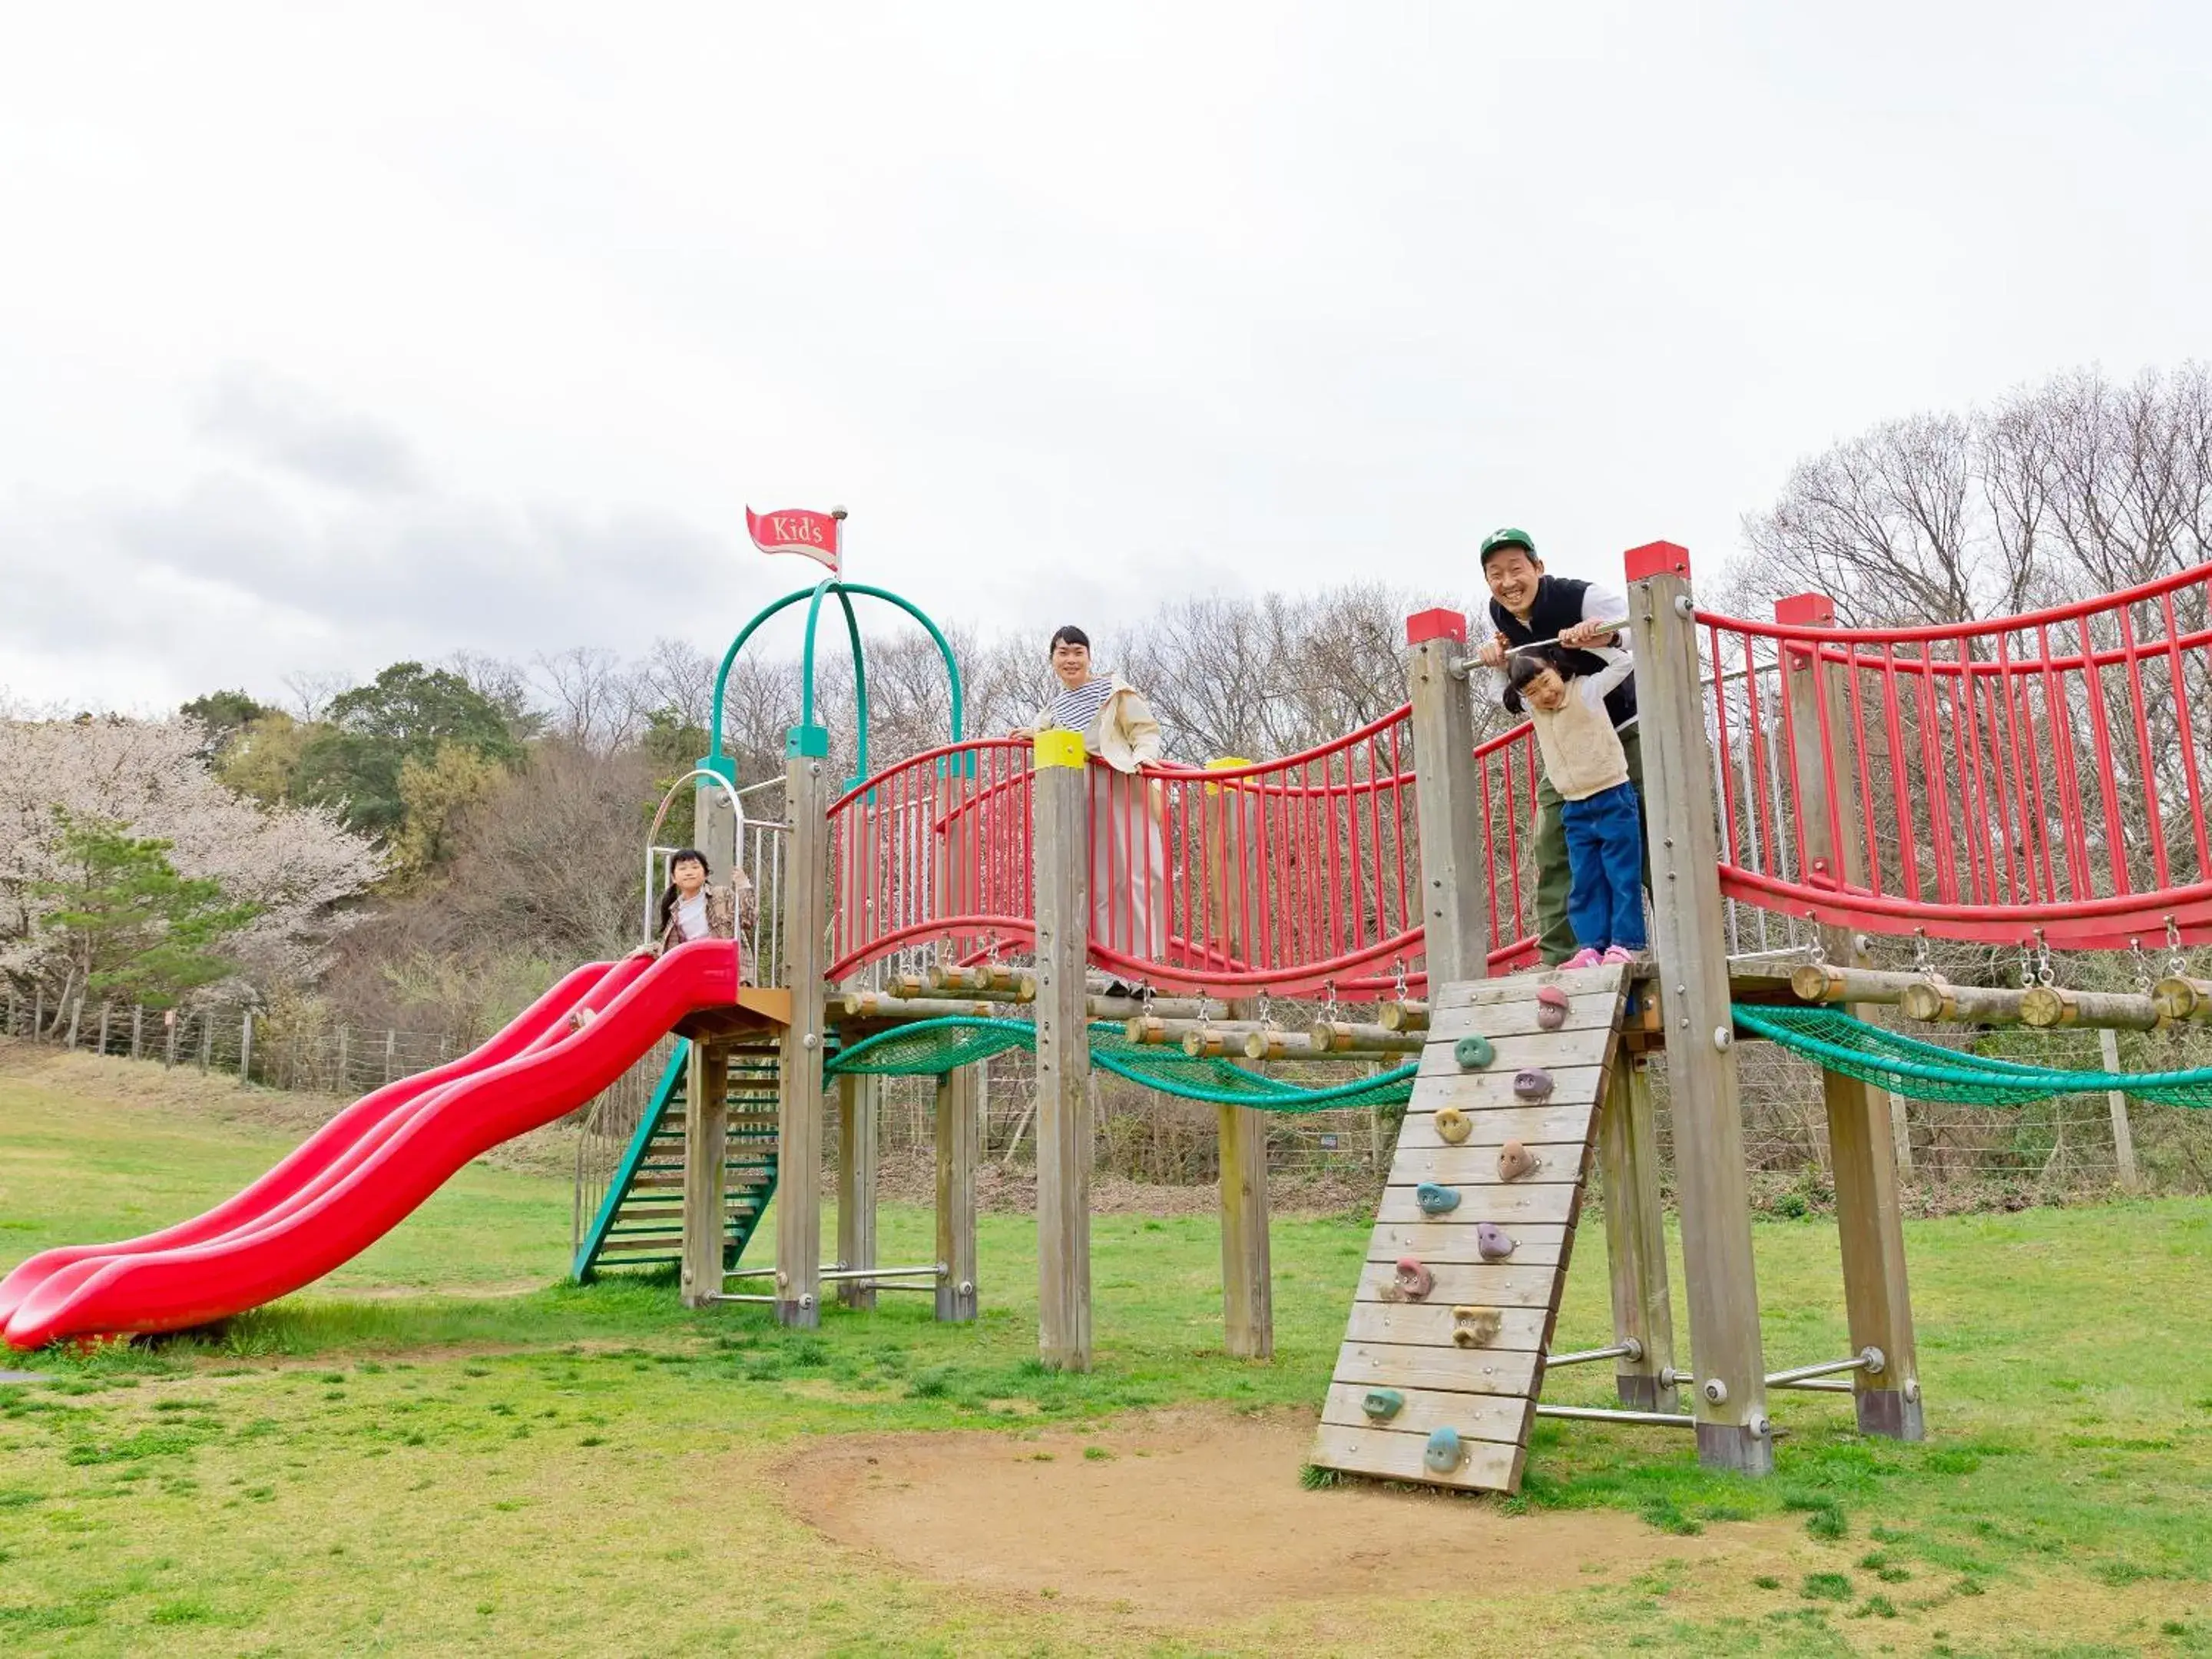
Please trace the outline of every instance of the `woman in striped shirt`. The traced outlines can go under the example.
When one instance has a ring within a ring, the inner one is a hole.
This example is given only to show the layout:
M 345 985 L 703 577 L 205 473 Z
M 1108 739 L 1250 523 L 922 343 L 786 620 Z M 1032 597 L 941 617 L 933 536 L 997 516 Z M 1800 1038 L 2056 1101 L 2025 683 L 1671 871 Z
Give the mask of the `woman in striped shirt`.
M 1081 732 L 1087 752 L 1104 761 L 1105 769 L 1091 768 L 1091 944 L 1138 961 L 1158 960 L 1166 939 L 1167 857 L 1156 793 L 1138 774 L 1141 767 L 1161 757 L 1160 726 L 1142 696 L 1117 676 L 1094 675 L 1089 637 L 1073 624 L 1057 629 L 1051 642 L 1051 664 L 1059 685 L 1030 726 L 1012 734 L 1026 741 L 1040 730 L 1063 729 Z

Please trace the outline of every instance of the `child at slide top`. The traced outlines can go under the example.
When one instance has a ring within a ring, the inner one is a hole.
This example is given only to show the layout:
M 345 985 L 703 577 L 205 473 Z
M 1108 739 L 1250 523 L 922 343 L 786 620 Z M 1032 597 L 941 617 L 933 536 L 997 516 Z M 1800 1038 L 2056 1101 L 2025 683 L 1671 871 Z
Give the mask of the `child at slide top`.
M 1633 672 L 1632 658 L 1617 647 L 1590 648 L 1604 666 L 1595 674 L 1583 672 L 1573 654 L 1548 645 L 1526 648 L 1508 659 L 1507 679 L 1530 711 L 1547 777 L 1559 796 L 1570 872 L 1568 915 L 1579 949 L 1561 965 L 1569 969 L 1638 961 L 1647 946 L 1641 872 L 1643 836 L 1638 793 L 1630 781 L 1626 756 L 1606 706 L 1605 695 Z

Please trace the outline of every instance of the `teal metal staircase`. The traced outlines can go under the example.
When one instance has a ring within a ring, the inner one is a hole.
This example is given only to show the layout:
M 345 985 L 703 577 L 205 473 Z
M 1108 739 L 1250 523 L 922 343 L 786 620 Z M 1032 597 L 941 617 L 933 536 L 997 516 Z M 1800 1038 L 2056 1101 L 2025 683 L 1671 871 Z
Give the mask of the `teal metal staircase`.
M 679 1040 L 576 1245 L 571 1277 L 586 1284 L 602 1269 L 681 1263 L 682 1218 L 690 1044 Z M 737 1265 L 775 1194 L 778 1174 L 779 1048 L 772 1040 L 732 1051 L 726 1099 L 728 1115 L 725 1174 L 725 1271 Z

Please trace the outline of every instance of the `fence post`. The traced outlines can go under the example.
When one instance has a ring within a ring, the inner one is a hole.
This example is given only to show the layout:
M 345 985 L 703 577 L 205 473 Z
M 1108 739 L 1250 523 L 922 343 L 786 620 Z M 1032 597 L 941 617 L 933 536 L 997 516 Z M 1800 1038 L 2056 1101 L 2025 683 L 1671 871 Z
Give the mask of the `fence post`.
M 388 1027 L 384 1048 L 383 1083 L 388 1086 L 394 1079 L 396 1061 L 396 1030 Z
M 838 1265 L 843 1270 L 878 1266 L 877 1245 L 878 1178 L 881 1079 L 876 1076 L 846 1073 L 839 1077 Z M 876 1285 L 858 1279 L 838 1282 L 838 1298 L 850 1309 L 872 1309 L 879 1305 Z
M 201 1024 L 202 1027 L 199 1059 L 199 1069 L 204 1076 L 210 1070 L 212 1056 L 212 1037 L 215 1015 L 212 1009 L 204 1009 Z
M 83 1006 L 83 996 L 81 992 L 72 1005 L 70 1019 L 67 1045 L 69 1051 L 75 1052 L 77 1047 Z
M 97 1052 L 102 1058 L 106 1057 L 112 1018 L 112 1004 L 104 1000 L 100 1008 L 98 1029 Z
M 936 1187 L 936 1261 L 943 1271 L 935 1285 L 934 1310 L 939 1321 L 963 1322 L 975 1319 L 979 1309 L 976 1177 L 981 1151 L 981 1074 L 983 1061 L 942 1073 L 936 1080 L 935 1115 Z
M 1429 995 L 1433 1002 L 1446 983 L 1487 977 L 1491 945 L 1485 903 L 1488 866 L 1482 857 L 1479 781 L 1473 758 L 1474 738 L 1468 687 L 1462 665 L 1468 637 L 1467 617 L 1456 612 L 1437 608 L 1407 617 L 1406 627 L 1424 928 Z
M 1760 1475 L 1772 1473 L 1773 1449 L 1765 1409 L 1763 1355 L 1718 868 L 1719 841 L 1686 550 L 1662 541 L 1632 550 L 1625 556 L 1638 670 L 1656 947 L 1672 1100 L 1683 1255 L 1698 1382 L 1692 1395 L 1700 1463 Z
M 143 1054 L 143 1004 L 134 1004 L 131 1024 L 131 1057 L 134 1061 L 141 1059 Z
M 335 1093 L 344 1094 L 350 1086 L 348 1080 L 349 1067 L 349 1027 L 341 1024 L 337 1033 L 337 1075 Z
M 1091 1292 L 1089 1200 L 1094 1139 L 1087 1021 L 1086 970 L 1090 923 L 1089 778 L 1081 734 L 1052 729 L 1036 734 L 1033 787 L 1036 991 L 1036 1024 L 1037 1219 L 1039 1243 L 1039 1351 L 1043 1363 L 1060 1370 L 1089 1370 L 1091 1362 Z
M 34 985 L 33 1013 L 31 1035 L 33 1041 L 40 1040 L 45 1035 L 43 1012 L 43 981 Z
M 1881 1373 L 1853 1372 L 1855 1403 L 1861 1432 L 1917 1441 L 1925 1436 L 1897 1182 L 1892 1096 L 1884 1089 L 1826 1067 L 1822 1078 L 1851 1346 L 1880 1348 L 1886 1362 Z M 1799 823 L 1809 880 L 1862 888 L 1868 883 L 1857 758 L 1847 735 L 1850 689 L 1842 666 L 1826 662 L 1804 644 L 1781 641 L 1778 659 L 1791 732 Z M 1776 620 L 1787 627 L 1832 628 L 1834 605 L 1826 596 L 1805 593 L 1777 602 Z M 1819 935 L 1828 960 L 1858 967 L 1869 965 L 1861 937 L 1847 927 L 1823 926 Z M 1847 1004 L 1845 1011 L 1863 1018 L 1873 1010 Z
M 164 1011 L 165 1043 L 164 1064 L 165 1069 L 173 1069 L 177 1054 L 179 1035 L 179 1014 L 177 1009 L 173 1006 Z
M 2133 1144 L 2127 1096 L 2124 1091 L 2112 1090 L 2107 1095 L 2118 1171 L 2123 1186 L 2132 1192 L 2140 1187 L 2140 1178 Z M 2104 1068 L 2110 1073 L 2120 1070 L 2117 1031 L 2109 1026 L 2100 1029 L 2100 1043 Z
M 249 1007 L 242 1013 L 239 1074 L 241 1085 L 249 1083 L 252 1046 L 254 1022 L 252 1010 Z
M 786 797 L 790 847 L 783 890 L 784 937 L 791 1000 L 791 1022 L 783 1034 L 780 1068 L 776 1318 L 787 1327 L 818 1327 L 821 1259 L 819 1181 L 824 1110 L 823 1061 L 825 940 L 829 891 L 827 802 L 828 732 L 817 725 L 791 727 L 787 737 Z

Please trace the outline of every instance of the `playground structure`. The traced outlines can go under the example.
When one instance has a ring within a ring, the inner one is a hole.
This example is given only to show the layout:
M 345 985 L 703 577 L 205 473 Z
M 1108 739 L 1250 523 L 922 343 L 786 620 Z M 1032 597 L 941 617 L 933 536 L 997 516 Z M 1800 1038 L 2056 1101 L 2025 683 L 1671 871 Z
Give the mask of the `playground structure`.
M 2212 982 L 2189 975 L 2182 950 L 2212 938 L 2200 718 L 2212 689 L 2211 567 L 2058 611 L 1952 628 L 1842 630 L 1816 595 L 1785 602 L 1771 624 L 1698 611 L 1682 549 L 1659 542 L 1627 554 L 1652 861 L 1656 966 L 1533 974 L 1522 863 L 1539 761 L 1527 726 L 1474 743 L 1466 619 L 1442 610 L 1408 618 L 1407 703 L 1335 741 L 1283 759 L 1108 772 L 1064 732 L 1026 742 L 967 737 L 957 665 L 930 619 L 896 594 L 833 580 L 775 601 L 741 631 L 721 662 L 708 752 L 692 774 L 696 844 L 752 875 L 762 916 L 748 939 L 579 970 L 477 1054 L 367 1097 L 230 1205 L 149 1238 L 34 1257 L 0 1285 L 8 1340 L 172 1328 L 222 1315 L 303 1284 L 400 1218 L 462 1158 L 588 1098 L 672 1031 L 682 1040 L 633 1122 L 592 1121 L 580 1154 L 574 1271 L 672 1261 L 687 1304 L 759 1304 L 793 1327 L 817 1323 L 824 1294 L 866 1308 L 885 1290 L 928 1291 L 941 1320 L 975 1317 L 980 1060 L 1013 1046 L 1036 1052 L 1040 1356 L 1063 1369 L 1091 1364 L 1091 1073 L 1100 1067 L 1218 1110 L 1225 1351 L 1255 1359 L 1272 1353 L 1265 1115 L 1398 1102 L 1407 1113 L 1317 1437 L 1316 1464 L 1368 1474 L 1510 1491 L 1537 1414 L 1692 1429 L 1705 1462 L 1756 1473 L 1772 1467 L 1769 1390 L 1850 1393 L 1863 1431 L 1916 1439 L 1924 1428 L 1896 1188 L 1889 1089 L 1994 1103 L 2113 1081 L 1919 1049 L 1850 1012 L 1887 1004 L 1912 1018 L 2143 1030 L 2212 1017 Z M 1768 1372 L 1761 1337 L 1737 1098 L 1736 1042 L 1784 1042 L 1822 1062 L 1851 1352 Z M 929 630 L 951 678 L 951 742 L 871 772 L 859 598 L 890 604 Z M 935 1076 L 938 1236 L 930 1262 L 878 1261 L 874 1184 L 878 1078 Z M 723 687 L 741 649 L 770 616 L 806 604 L 801 710 L 781 776 L 739 787 L 721 743 Z M 1551 1351 L 1591 1163 L 1602 1169 L 1613 1340 L 1579 1354 Z M 2017 992 L 1871 966 L 1881 935 L 2021 946 L 2032 972 Z M 816 627 L 834 599 L 854 652 L 857 775 L 836 785 L 814 703 Z M 1667 1065 L 1692 1341 L 1679 1352 L 1672 1328 L 1650 1066 Z M 2134 950 L 2146 969 L 2136 994 L 2071 992 L 2032 968 L 2051 947 Z M 1550 1370 L 1612 1361 L 1618 1411 L 1544 1403 Z M 818 1180 L 830 1086 L 838 1090 L 838 1243 L 824 1261 Z M 2206 1104 L 2212 1074 L 2174 1073 L 2125 1086 Z M 773 1264 L 745 1261 L 772 1193 L 776 1198 Z M 1273 999 L 1320 1001 L 1308 1029 L 1284 1030 Z M 1291 1083 L 1264 1068 L 1291 1060 L 1341 1079 Z M 775 820 L 744 809 L 780 787 Z

